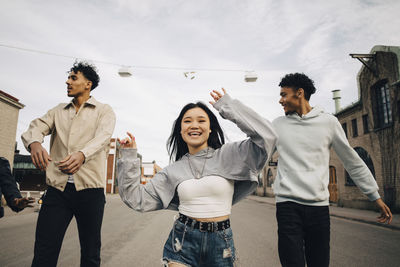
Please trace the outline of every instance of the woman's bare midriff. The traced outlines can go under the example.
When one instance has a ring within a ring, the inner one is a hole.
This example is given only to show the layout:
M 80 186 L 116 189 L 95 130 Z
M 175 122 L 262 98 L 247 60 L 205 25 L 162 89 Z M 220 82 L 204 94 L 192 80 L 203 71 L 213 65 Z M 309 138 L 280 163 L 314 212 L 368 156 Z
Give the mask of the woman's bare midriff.
M 224 221 L 228 219 L 229 219 L 229 215 L 225 215 L 225 216 L 214 217 L 210 218 L 199 218 L 189 217 L 197 221 L 202 222 L 217 222 Z

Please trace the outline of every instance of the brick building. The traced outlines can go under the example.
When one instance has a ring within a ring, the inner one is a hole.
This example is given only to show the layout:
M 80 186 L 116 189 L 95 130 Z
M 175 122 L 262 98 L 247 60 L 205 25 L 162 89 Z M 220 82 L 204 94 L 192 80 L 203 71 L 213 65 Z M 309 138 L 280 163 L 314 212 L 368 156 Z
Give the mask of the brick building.
M 0 156 L 7 158 L 10 163 L 11 168 L 13 167 L 14 155 L 16 140 L 16 135 L 18 120 L 19 112 L 24 106 L 18 99 L 11 95 L 0 90 Z
M 116 183 L 116 167 L 115 169 L 116 163 L 116 154 L 118 150 L 117 149 L 116 139 L 115 138 L 111 138 L 110 143 L 110 148 L 109 153 L 106 160 L 106 178 L 105 176 L 106 181 L 105 192 L 108 193 L 115 193 Z
M 373 174 L 379 187 L 379 193 L 392 210 L 400 210 L 400 133 L 400 77 L 399 73 L 400 67 L 400 47 L 386 46 L 374 46 L 369 54 L 352 54 L 353 57 L 359 59 L 363 64 L 357 76 L 359 95 L 359 100 L 346 108 L 340 110 L 335 114 L 341 123 L 351 145 L 365 162 Z M 373 209 L 374 205 L 360 192 L 346 172 L 336 154 L 332 150 L 330 164 L 330 183 L 331 201 L 337 202 L 339 206 Z

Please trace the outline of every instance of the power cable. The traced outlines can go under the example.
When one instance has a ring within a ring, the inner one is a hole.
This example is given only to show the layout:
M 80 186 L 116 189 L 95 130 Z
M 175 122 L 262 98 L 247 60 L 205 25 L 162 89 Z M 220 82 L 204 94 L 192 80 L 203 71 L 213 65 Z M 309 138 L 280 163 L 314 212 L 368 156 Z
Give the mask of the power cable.
M 226 72 L 249 72 L 249 70 L 229 69 L 223 69 L 201 68 L 194 68 L 172 67 L 155 66 L 135 65 L 128 65 L 111 62 L 104 61 L 92 59 L 76 57 L 75 56 L 59 54 L 51 52 L 40 50 L 21 47 L 0 43 L 0 47 L 6 47 L 4 48 L 14 49 L 27 52 L 36 53 L 52 56 L 83 60 L 95 62 L 103 64 L 112 65 L 121 67 L 125 67 L 143 69 L 149 69 L 172 70 L 178 70 L 183 71 L 187 70 L 196 71 L 205 71 Z

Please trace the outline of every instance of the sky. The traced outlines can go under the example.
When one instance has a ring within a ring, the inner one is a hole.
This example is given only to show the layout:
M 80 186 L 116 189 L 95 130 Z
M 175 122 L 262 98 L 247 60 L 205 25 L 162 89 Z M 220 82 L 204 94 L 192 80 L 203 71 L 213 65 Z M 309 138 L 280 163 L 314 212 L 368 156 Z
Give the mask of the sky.
M 126 131 L 131 131 L 135 136 L 144 161 L 155 161 L 164 168 L 168 163 L 166 144 L 174 121 L 185 103 L 201 101 L 208 103 L 211 99 L 209 92 L 224 87 L 231 96 L 241 101 L 269 120 L 284 115 L 279 102 L 279 81 L 286 73 L 303 72 L 315 81 L 317 92 L 311 98 L 310 104 L 322 106 L 326 112 L 335 113 L 331 90 L 341 89 L 341 105 L 346 106 L 358 100 L 357 74 L 363 64 L 349 56 L 350 53 L 369 53 L 374 45 L 400 45 L 400 37 L 398 33 L 400 1 L 394 0 L 375 1 L 349 0 L 326 1 L 308 0 L 301 1 L 287 0 L 278 1 L 266 0 L 206 0 L 202 1 L 182 0 L 149 0 L 145 1 L 111 0 L 64 1 L 48 0 L 16 0 L 12 1 L 0 0 L 0 89 L 19 99 L 26 106 L 20 111 L 16 138 L 21 154 L 28 154 L 22 144 L 20 137 L 32 120 L 43 115 L 51 108 L 62 102 L 69 102 L 65 83 L 68 71 L 76 59 L 89 59 L 97 66 L 101 80 L 98 88 L 91 93 L 99 101 L 111 105 L 117 117 L 114 137 L 125 137 Z M 229 142 L 247 138 L 234 124 L 217 116 Z M 126 78 L 118 76 L 118 69 L 123 66 L 131 66 L 133 76 Z M 253 83 L 244 82 L 245 71 L 254 71 L 259 79 Z M 59 56 L 14 49 L 6 46 L 42 51 Z M 183 72 L 195 71 L 195 79 L 185 78 Z M 45 148 L 49 146 L 49 138 L 45 138 Z

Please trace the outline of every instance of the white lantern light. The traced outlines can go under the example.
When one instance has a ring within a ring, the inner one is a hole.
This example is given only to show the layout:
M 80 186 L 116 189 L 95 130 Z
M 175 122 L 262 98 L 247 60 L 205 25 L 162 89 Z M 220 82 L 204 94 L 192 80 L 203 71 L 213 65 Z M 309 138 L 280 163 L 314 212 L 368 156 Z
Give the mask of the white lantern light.
M 245 82 L 256 82 L 258 77 L 256 73 L 254 72 L 246 72 L 245 77 Z
M 121 67 L 118 72 L 118 74 L 122 77 L 128 77 L 132 76 L 132 70 L 128 67 Z

